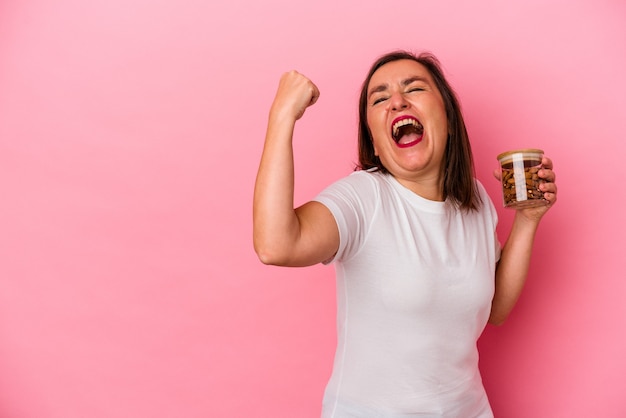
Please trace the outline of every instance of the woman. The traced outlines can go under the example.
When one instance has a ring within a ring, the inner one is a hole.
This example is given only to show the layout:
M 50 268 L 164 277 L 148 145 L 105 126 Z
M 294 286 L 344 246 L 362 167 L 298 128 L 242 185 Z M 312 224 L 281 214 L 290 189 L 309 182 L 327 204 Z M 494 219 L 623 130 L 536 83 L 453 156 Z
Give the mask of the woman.
M 489 197 L 474 176 L 470 146 L 459 105 L 434 56 L 426 54 L 416 56 L 403 51 L 387 54 L 374 63 L 362 87 L 359 108 L 359 170 L 325 189 L 315 200 L 293 209 L 294 188 L 292 139 L 295 123 L 320 95 L 313 82 L 295 71 L 283 74 L 270 113 L 265 143 L 254 195 L 254 246 L 262 263 L 287 266 L 303 266 L 335 262 L 337 278 L 338 342 L 333 372 L 325 392 L 322 416 L 326 418 L 363 417 L 493 417 L 479 374 L 476 342 L 487 322 L 502 324 L 514 306 L 526 280 L 534 237 L 541 218 L 556 201 L 555 177 L 550 159 L 544 157 L 540 177 L 545 207 L 518 209 L 508 239 L 502 249 L 496 235 L 497 214 Z

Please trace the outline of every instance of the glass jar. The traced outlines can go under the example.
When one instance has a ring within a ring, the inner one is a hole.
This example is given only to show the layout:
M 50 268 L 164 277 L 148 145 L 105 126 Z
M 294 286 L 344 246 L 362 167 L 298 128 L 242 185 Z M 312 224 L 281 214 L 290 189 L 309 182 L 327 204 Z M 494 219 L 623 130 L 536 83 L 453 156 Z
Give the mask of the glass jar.
M 539 185 L 544 181 L 539 178 L 538 173 L 542 166 L 543 150 L 537 149 L 522 149 L 518 150 L 508 151 L 500 154 L 496 157 L 500 163 L 502 174 L 501 180 L 503 193 L 503 199 L 504 207 L 516 209 L 546 205 L 547 201 L 543 197 L 543 192 L 539 189 Z

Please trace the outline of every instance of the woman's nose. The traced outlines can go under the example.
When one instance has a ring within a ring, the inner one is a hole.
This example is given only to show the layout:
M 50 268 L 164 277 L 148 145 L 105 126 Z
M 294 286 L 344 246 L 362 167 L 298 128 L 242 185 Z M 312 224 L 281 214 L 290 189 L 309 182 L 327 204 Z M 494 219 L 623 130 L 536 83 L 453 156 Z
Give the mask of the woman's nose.
M 403 110 L 409 107 L 409 103 L 401 93 L 393 93 L 391 96 L 391 101 L 390 99 L 391 106 L 393 111 Z

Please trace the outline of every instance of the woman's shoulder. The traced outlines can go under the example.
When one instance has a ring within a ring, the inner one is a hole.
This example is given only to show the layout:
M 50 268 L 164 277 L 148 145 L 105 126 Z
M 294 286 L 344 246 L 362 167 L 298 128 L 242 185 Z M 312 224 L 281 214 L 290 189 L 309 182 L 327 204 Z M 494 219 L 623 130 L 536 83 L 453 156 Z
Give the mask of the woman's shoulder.
M 477 178 L 474 178 L 474 180 L 476 187 L 476 191 L 479 195 L 481 198 L 486 195 L 487 195 L 487 193 L 485 188 L 481 181 Z
M 377 168 L 373 168 L 369 169 L 358 169 L 352 172 L 350 176 L 359 177 L 368 180 L 366 181 L 377 182 L 381 181 L 384 177 L 388 175 L 387 173 L 381 171 Z
M 485 214 L 494 218 L 495 220 L 498 217 L 496 209 L 492 199 L 484 186 L 478 179 L 475 179 L 476 188 L 476 192 L 480 198 L 481 202 L 481 207 L 480 205 L 481 210 L 478 212 Z
M 386 182 L 384 178 L 386 174 L 381 172 L 376 169 L 372 169 L 368 170 L 356 170 L 335 182 L 334 184 L 347 185 L 361 189 L 378 189 Z
M 374 170 L 356 170 L 329 185 L 320 193 L 319 197 L 331 197 L 336 199 L 365 202 L 375 202 L 380 201 L 381 192 L 386 186 L 385 174 Z

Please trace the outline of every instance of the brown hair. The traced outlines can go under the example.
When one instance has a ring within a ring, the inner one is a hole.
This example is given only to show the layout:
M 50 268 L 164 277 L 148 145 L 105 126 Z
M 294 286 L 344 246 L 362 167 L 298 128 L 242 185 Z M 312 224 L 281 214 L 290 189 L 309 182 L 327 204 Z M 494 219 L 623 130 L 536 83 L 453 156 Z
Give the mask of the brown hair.
M 448 137 L 441 174 L 443 179 L 443 199 L 450 197 L 455 206 L 465 210 L 475 210 L 480 207 L 481 201 L 476 188 L 472 153 L 468 136 L 459 103 L 453 90 L 445 78 L 438 59 L 430 53 L 424 53 L 416 55 L 406 51 L 395 51 L 382 56 L 372 65 L 362 86 L 359 102 L 359 116 L 358 147 L 359 163 L 356 168 L 363 170 L 377 168 L 382 172 L 389 172 L 375 154 L 371 133 L 367 121 L 367 92 L 371 78 L 376 71 L 385 64 L 400 60 L 411 60 L 419 63 L 425 67 L 432 77 L 444 101 L 448 124 Z

